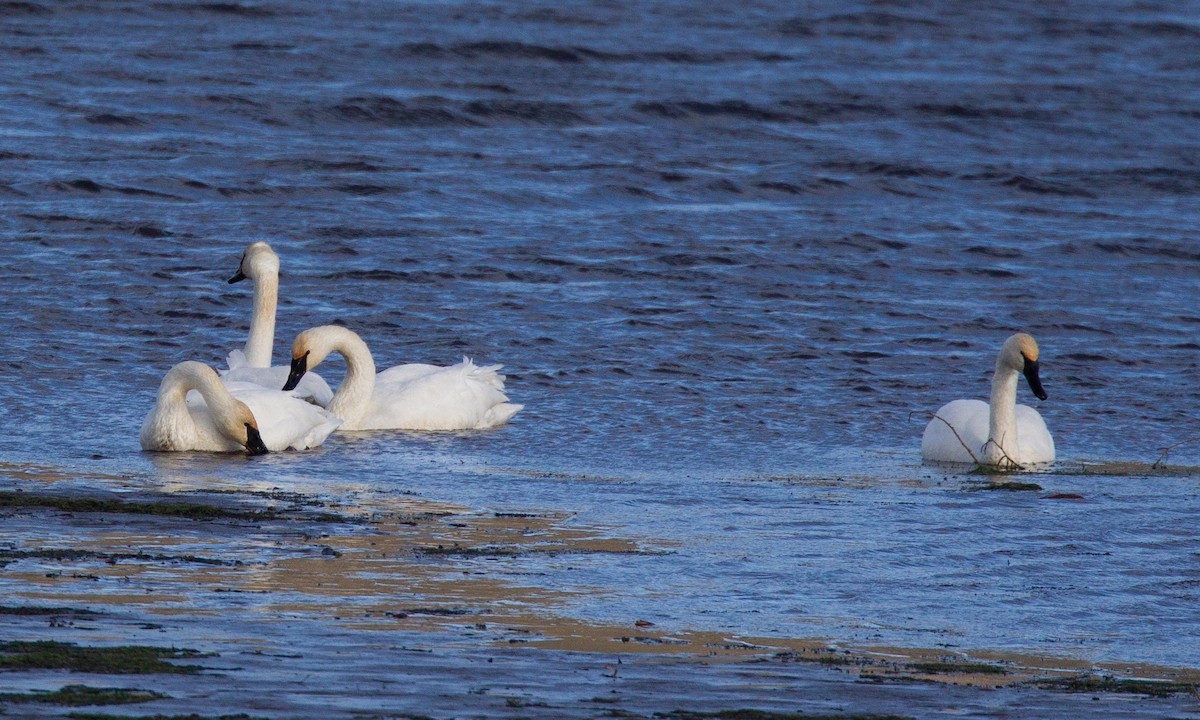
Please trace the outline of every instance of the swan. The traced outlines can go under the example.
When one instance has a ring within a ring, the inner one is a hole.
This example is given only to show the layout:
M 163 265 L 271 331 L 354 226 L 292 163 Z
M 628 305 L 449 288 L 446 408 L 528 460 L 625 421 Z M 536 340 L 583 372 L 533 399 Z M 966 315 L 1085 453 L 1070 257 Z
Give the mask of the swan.
M 374 361 L 365 342 L 354 331 L 338 326 L 321 326 L 300 332 L 293 343 L 291 369 L 284 389 L 294 388 L 310 367 L 315 367 L 332 352 L 339 352 L 348 363 L 345 377 L 327 408 L 343 421 L 340 430 L 408 429 L 428 430 L 482 429 L 502 425 L 525 406 L 509 403 L 504 390 L 504 376 L 496 373 L 502 366 L 479 367 L 466 357 L 457 365 L 444 367 L 422 364 L 409 364 L 393 367 L 376 374 Z
M 143 450 L 174 451 L 196 450 L 226 452 L 246 451 L 255 455 L 292 448 L 303 449 L 319 446 L 340 423 L 331 413 L 283 392 L 267 389 L 252 383 L 224 381 L 210 366 L 194 361 L 185 361 L 174 366 L 164 377 L 159 387 L 155 405 L 144 420 L 139 436 Z M 199 396 L 188 399 L 189 392 L 195 390 Z
M 222 378 L 229 382 L 249 382 L 276 390 L 286 381 L 289 371 L 287 366 L 271 367 L 278 296 L 279 257 L 266 242 L 251 243 L 244 252 L 237 273 L 228 280 L 229 285 L 248 278 L 254 283 L 254 308 L 248 338 L 243 350 L 232 350 L 227 357 L 228 370 L 222 372 Z M 310 373 L 296 389 L 294 395 L 326 408 L 333 394 L 327 383 L 318 375 Z
M 997 358 L 989 403 L 974 399 L 957 399 L 942 406 L 926 427 L 922 439 L 922 457 L 930 461 L 974 463 L 1003 467 L 1048 463 L 1055 461 L 1054 441 L 1038 411 L 1029 406 L 1016 404 L 1018 373 L 1024 374 L 1032 392 L 1042 401 L 1048 397 L 1040 382 L 1038 361 L 1039 349 L 1034 337 L 1019 332 L 1006 339 Z

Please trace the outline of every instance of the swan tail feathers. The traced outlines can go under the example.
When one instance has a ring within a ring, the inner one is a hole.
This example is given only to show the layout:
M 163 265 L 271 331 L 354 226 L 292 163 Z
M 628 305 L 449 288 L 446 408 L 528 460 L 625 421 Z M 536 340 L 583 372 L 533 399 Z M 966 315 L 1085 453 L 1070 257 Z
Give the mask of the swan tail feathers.
M 464 356 L 461 364 L 463 376 L 492 387 L 503 392 L 506 376 L 498 372 L 503 368 L 502 364 L 483 366 L 476 365 L 470 358 Z
M 248 366 L 248 360 L 243 350 L 239 349 L 234 349 L 227 354 L 226 361 L 229 371 Z
M 486 412 L 479 426 L 481 428 L 495 427 L 507 423 L 509 419 L 522 409 L 524 408 L 524 404 L 502 403 L 489 408 Z

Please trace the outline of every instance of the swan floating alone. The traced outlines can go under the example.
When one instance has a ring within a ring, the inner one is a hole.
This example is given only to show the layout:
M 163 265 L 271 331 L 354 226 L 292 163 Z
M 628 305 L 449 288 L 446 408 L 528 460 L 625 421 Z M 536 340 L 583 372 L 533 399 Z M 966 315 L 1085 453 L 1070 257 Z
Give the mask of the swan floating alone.
M 338 326 L 321 326 L 301 332 L 293 342 L 291 369 L 284 390 L 295 387 L 310 367 L 315 367 L 332 352 L 340 353 L 347 362 L 346 374 L 328 406 L 329 411 L 342 420 L 341 430 L 404 429 L 431 430 L 481 429 L 502 425 L 524 406 L 508 402 L 504 389 L 504 377 L 497 372 L 502 365 L 479 367 L 466 357 L 457 365 L 444 367 L 422 364 L 409 364 L 393 367 L 376 374 L 374 361 L 365 342 L 354 331 Z
M 1007 338 L 997 358 L 989 403 L 974 399 L 959 399 L 942 406 L 926 427 L 922 439 L 922 457 L 929 461 L 974 463 L 1003 467 L 1054 462 L 1055 458 L 1054 441 L 1039 413 L 1032 407 L 1016 404 L 1018 373 L 1024 374 L 1030 388 L 1039 399 L 1044 400 L 1048 397 L 1040 382 L 1038 371 L 1039 349 L 1033 337 L 1023 332 Z
M 232 350 L 226 359 L 230 368 L 221 374 L 225 382 L 250 382 L 277 391 L 286 381 L 290 369 L 285 366 L 271 367 L 277 307 L 280 262 L 277 255 L 266 242 L 255 242 L 247 247 L 241 259 L 237 273 L 227 281 L 231 284 L 250 278 L 254 286 L 254 308 L 248 338 L 243 350 Z M 324 407 L 328 406 L 333 394 L 327 383 L 317 374 L 309 374 L 294 392 L 296 396 Z
M 267 389 L 252 383 L 224 381 L 211 367 L 199 362 L 185 361 L 172 368 L 160 383 L 155 406 L 146 417 L 141 428 L 140 440 L 143 450 L 236 452 L 244 449 L 254 455 L 291 448 L 306 449 L 320 445 L 341 422 L 331 413 L 281 391 Z M 199 396 L 187 397 L 193 389 Z

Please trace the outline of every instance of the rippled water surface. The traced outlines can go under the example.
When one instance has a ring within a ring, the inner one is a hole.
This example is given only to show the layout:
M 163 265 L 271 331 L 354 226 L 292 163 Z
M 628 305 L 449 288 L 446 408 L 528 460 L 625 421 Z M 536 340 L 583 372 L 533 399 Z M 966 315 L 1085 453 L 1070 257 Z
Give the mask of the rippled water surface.
M 1197 435 L 1200 141 L 1200 8 L 1191 3 L 956 3 L 420 2 L 65 2 L 0 4 L 0 216 L 3 433 L 0 460 L 49 466 L 103 488 L 151 490 L 237 485 L 321 492 L 340 500 L 405 493 L 484 511 L 561 511 L 663 554 L 518 561 L 545 587 L 576 591 L 569 611 L 597 623 L 648 617 L 661 627 L 918 647 L 988 648 L 1085 658 L 1200 666 L 1195 608 L 1200 597 L 1200 510 L 1196 475 L 1078 474 L 1083 462 L 1154 462 L 1167 445 L 1172 465 L 1200 463 Z M 511 398 L 527 405 L 508 427 L 481 433 L 336 435 L 319 451 L 259 458 L 142 454 L 137 433 L 163 372 L 185 358 L 217 364 L 246 338 L 251 289 L 226 285 L 247 242 L 267 239 L 283 259 L 276 362 L 300 329 L 340 321 L 366 338 L 379 365 L 474 359 L 505 364 Z M 1039 338 L 1047 401 L 1038 405 L 1058 444 L 1058 473 L 1034 477 L 1044 492 L 970 492 L 984 479 L 921 466 L 918 449 L 926 412 L 955 397 L 985 397 L 997 347 L 1021 328 Z

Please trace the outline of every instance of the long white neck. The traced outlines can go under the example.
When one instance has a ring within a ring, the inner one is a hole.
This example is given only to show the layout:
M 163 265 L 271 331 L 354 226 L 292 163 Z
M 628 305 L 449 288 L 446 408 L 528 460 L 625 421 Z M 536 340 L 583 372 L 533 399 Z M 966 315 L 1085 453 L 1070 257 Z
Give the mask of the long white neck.
M 195 421 L 187 410 L 186 395 L 191 390 L 197 390 L 204 399 L 217 430 L 226 437 L 236 443 L 241 444 L 237 431 L 241 424 L 239 419 L 238 402 L 225 387 L 214 370 L 203 363 L 188 361 L 177 365 L 168 372 L 159 386 L 157 405 L 160 411 L 170 414 L 174 423 L 184 431 L 193 435 L 198 432 Z
M 376 380 L 376 373 L 374 361 L 367 345 L 358 335 L 344 328 L 331 326 L 326 328 L 330 351 L 339 353 L 345 358 L 347 368 L 345 376 L 329 404 L 328 410 L 343 421 L 341 428 L 348 431 L 358 429 L 369 407 Z
M 278 273 L 264 273 L 254 279 L 254 306 L 248 339 L 244 348 L 248 366 L 263 368 L 271 366 L 278 297 Z
M 1019 463 L 1021 456 L 1017 433 L 1016 410 L 1016 398 L 1019 374 L 1014 370 L 998 361 L 993 379 L 989 407 L 989 441 L 984 450 L 984 460 L 987 464 L 1003 466 Z

